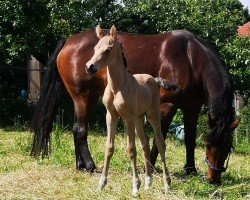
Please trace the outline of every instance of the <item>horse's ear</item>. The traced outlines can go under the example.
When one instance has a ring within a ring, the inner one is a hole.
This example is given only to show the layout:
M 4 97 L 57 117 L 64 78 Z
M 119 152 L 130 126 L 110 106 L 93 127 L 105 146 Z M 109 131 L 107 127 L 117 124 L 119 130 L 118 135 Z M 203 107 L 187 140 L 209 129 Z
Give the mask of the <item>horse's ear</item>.
M 99 24 L 96 28 L 96 34 L 99 39 L 100 39 L 104 36 L 104 32 L 102 28 L 101 28 Z
M 110 30 L 110 34 L 114 39 L 116 36 L 116 31 L 117 33 L 116 28 L 114 25 L 113 25 Z
M 236 129 L 239 124 L 241 119 L 238 117 L 237 117 L 233 123 L 232 121 L 232 125 L 231 123 L 230 127 L 232 131 Z

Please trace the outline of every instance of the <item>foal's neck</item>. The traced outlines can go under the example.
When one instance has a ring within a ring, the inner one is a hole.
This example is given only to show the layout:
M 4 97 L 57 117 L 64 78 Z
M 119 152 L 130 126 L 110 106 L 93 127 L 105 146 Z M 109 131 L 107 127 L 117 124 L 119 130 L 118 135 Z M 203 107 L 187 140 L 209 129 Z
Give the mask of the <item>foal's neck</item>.
M 108 64 L 107 71 L 108 86 L 114 94 L 120 91 L 126 84 L 126 82 L 128 78 L 128 73 L 124 64 L 123 58 L 122 55 L 122 51 L 119 45 L 120 44 L 116 44 L 115 49 L 112 50 L 117 51 L 113 53 L 116 54 L 113 58 L 109 65 Z

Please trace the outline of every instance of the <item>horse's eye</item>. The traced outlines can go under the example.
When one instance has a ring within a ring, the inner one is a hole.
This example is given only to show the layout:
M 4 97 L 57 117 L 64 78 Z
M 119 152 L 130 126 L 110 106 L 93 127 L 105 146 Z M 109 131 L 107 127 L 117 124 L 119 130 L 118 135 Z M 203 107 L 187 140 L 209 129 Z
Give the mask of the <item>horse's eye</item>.
M 110 53 L 111 52 L 111 48 L 107 48 L 105 51 L 105 53 Z

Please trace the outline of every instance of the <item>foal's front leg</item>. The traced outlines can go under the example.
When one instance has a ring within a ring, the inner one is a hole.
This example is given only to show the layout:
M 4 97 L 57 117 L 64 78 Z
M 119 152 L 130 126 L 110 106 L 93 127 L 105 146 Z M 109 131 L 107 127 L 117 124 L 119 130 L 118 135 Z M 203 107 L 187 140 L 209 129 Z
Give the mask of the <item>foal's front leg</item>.
M 114 151 L 114 143 L 117 126 L 118 120 L 118 116 L 115 114 L 111 113 L 107 110 L 106 118 L 107 132 L 107 136 L 105 154 L 105 158 L 104 165 L 101 177 L 99 183 L 99 188 L 102 189 L 104 188 L 107 183 L 108 167 L 109 169 L 110 160 L 113 155 Z
M 139 179 L 137 168 L 136 160 L 137 152 L 136 154 L 135 136 L 135 120 L 131 119 L 126 119 L 124 120 L 126 127 L 128 136 L 127 139 L 127 151 L 129 158 L 130 156 L 131 162 L 133 173 L 133 184 L 132 195 L 135 196 L 136 196 L 139 190 L 141 183 Z

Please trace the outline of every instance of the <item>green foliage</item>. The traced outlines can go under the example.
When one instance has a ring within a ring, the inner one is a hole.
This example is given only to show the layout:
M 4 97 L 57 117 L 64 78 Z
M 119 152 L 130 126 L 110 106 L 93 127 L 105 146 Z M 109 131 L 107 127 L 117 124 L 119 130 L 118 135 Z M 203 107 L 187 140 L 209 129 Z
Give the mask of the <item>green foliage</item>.
M 240 111 L 240 115 L 239 115 L 241 119 L 240 123 L 236 131 L 235 135 L 234 144 L 236 148 L 236 151 L 242 153 L 250 154 L 250 145 L 249 147 L 250 139 L 250 107 L 245 107 Z
M 47 7 L 47 0 L 22 1 L 8 0 L 2 0 L 0 6 L 0 57 L 1 55 L 0 65 L 12 64 L 17 63 L 22 63 L 27 60 L 28 53 L 33 53 L 46 54 L 48 46 L 47 44 L 50 34 L 50 30 L 47 25 L 50 20 L 49 17 L 49 13 Z
M 250 96 L 250 43 L 250 37 L 241 38 L 235 37 L 227 43 L 221 48 L 221 52 L 223 57 L 223 59 L 227 64 L 231 68 L 230 71 L 233 77 L 235 88 L 237 91 L 242 97 L 245 103 L 247 103 Z
M 220 0 L 216 1 L 210 0 L 183 0 L 179 1 L 171 0 L 155 0 L 151 1 L 141 0 L 124 0 L 119 3 L 115 0 L 72 0 L 68 1 L 64 0 L 40 0 L 28 1 L 2 0 L 0 7 L 0 24 L 1 28 L 0 33 L 0 52 L 3 59 L 0 64 L 12 64 L 16 62 L 24 61 L 29 53 L 41 55 L 46 55 L 52 49 L 57 40 L 68 37 L 83 30 L 94 28 L 98 23 L 105 27 L 110 27 L 114 22 L 120 30 L 142 33 L 155 33 L 173 30 L 174 29 L 187 29 L 215 44 L 220 48 L 226 44 L 231 37 L 235 35 L 237 27 L 244 24 L 250 18 L 246 9 L 245 10 L 239 0 Z
M 121 11 L 121 5 L 117 4 L 115 0 L 87 0 L 79 1 L 75 0 L 65 1 L 53 0 L 49 2 L 48 7 L 50 10 L 51 23 L 50 26 L 54 33 L 58 38 L 66 38 L 73 34 L 77 33 L 83 30 L 90 29 L 94 28 L 97 24 L 101 24 L 108 27 L 116 20 L 118 16 Z

